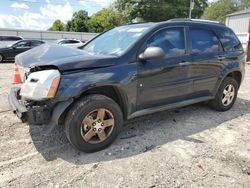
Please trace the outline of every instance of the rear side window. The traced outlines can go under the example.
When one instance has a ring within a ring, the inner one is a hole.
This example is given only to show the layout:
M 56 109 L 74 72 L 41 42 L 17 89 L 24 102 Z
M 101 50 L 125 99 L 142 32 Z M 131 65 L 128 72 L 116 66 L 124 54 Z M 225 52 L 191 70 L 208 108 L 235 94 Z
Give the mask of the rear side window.
M 147 47 L 158 47 L 162 48 L 166 55 L 170 56 L 174 56 L 181 55 L 185 54 L 185 45 L 184 28 L 178 27 L 174 28 L 170 28 L 164 29 L 159 31 L 151 37 L 147 43 Z
M 78 43 L 80 42 L 75 40 L 70 40 L 69 43 L 73 44 Z
M 38 46 L 44 43 L 40 41 L 31 41 L 31 46 L 34 47 Z
M 239 40 L 233 32 L 229 29 L 223 29 L 223 30 L 221 29 L 219 33 L 221 42 L 223 46 L 225 51 L 231 51 L 238 50 L 242 50 L 242 46 Z
M 203 29 L 195 28 L 190 28 L 190 32 L 192 45 L 192 52 L 197 53 L 207 53 L 218 52 L 220 49 L 219 41 L 218 39 L 212 31 Z

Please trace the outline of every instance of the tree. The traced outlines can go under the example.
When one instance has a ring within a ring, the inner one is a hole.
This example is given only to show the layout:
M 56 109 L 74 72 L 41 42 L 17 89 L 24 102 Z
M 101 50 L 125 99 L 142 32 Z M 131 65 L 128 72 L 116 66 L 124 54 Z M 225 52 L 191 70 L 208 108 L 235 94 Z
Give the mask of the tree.
M 237 4 L 235 0 L 218 0 L 217 2 L 211 3 L 211 5 L 205 10 L 203 15 L 202 18 L 206 19 L 215 20 L 219 21 L 221 23 L 225 23 L 226 15 L 234 12 L 238 10 Z
M 249 8 L 250 6 L 250 0 L 240 0 L 240 6 L 239 4 L 240 9 L 242 9 Z
M 163 21 L 174 18 L 187 18 L 189 14 L 190 1 L 188 0 L 174 0 L 176 1 L 170 0 L 126 0 L 125 6 L 123 3 L 123 0 L 117 0 L 116 3 L 116 8 L 118 8 L 118 10 L 122 8 L 126 10 L 128 6 L 130 8 L 129 13 L 130 18 L 128 19 L 131 20 L 135 19 L 140 21 L 151 22 Z M 195 0 L 195 6 L 191 16 L 194 18 L 199 18 L 203 13 L 208 4 L 207 5 L 207 0 Z
M 122 25 L 128 23 L 132 23 L 133 21 L 136 17 L 136 13 L 135 8 L 136 8 L 133 1 L 129 0 L 123 1 L 125 0 L 116 0 L 114 4 L 114 8 L 116 12 L 117 18 L 117 20 L 121 26 Z
M 109 29 L 119 25 L 118 17 L 115 12 L 114 9 L 110 8 L 105 8 L 93 15 L 91 17 L 88 21 L 87 24 L 88 30 L 91 32 L 98 32 L 96 33 L 102 32 Z
M 65 25 L 61 20 L 58 20 L 54 21 L 54 22 L 52 26 L 49 30 L 52 31 L 65 31 Z
M 88 14 L 89 13 L 83 10 L 81 10 L 79 11 L 74 13 L 72 18 L 71 20 L 67 22 L 66 26 L 66 30 L 68 31 L 79 32 L 88 32 L 87 24 L 88 18 L 89 20 Z
M 101 32 L 116 26 L 122 25 L 136 21 L 137 22 L 154 22 L 163 21 L 174 18 L 187 18 L 189 14 L 189 10 L 190 2 L 189 0 L 143 0 L 115 0 L 113 7 L 103 9 L 90 17 L 88 17 L 88 13 L 86 11 L 82 10 L 74 13 L 72 19 L 68 21 L 64 28 L 66 31 L 83 32 Z M 195 0 L 195 4 L 194 9 L 192 12 L 192 18 L 200 18 L 208 4 L 207 3 L 208 0 Z

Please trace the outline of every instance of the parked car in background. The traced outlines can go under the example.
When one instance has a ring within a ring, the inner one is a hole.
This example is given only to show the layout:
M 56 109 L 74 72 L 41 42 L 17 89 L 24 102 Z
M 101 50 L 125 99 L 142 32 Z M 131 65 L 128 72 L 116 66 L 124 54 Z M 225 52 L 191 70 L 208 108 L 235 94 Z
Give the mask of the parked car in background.
M 81 41 L 77 39 L 61 39 L 57 41 L 57 45 L 58 44 L 71 47 L 78 48 L 78 47 L 83 45 L 84 43 Z
M 0 48 L 0 62 L 6 61 L 13 61 L 16 55 L 42 44 L 44 44 L 44 42 L 39 40 L 20 40 L 11 44 L 6 47 Z
M 0 47 L 6 46 L 12 43 L 14 42 L 12 41 L 16 41 L 23 40 L 23 37 L 19 36 L 4 35 L 2 36 L 0 36 Z
M 196 20 L 172 20 L 164 22 L 136 24 L 121 26 L 105 32 L 88 42 L 81 50 L 55 45 L 48 45 L 30 50 L 16 57 L 16 63 L 21 66 L 30 68 L 23 86 L 12 88 L 9 97 L 9 102 L 12 109 L 23 122 L 28 122 L 30 126 L 46 124 L 52 126 L 57 124 L 64 125 L 65 133 L 71 144 L 82 151 L 91 152 L 100 150 L 108 146 L 115 140 L 123 125 L 123 121 L 140 116 L 201 102 L 207 101 L 212 108 L 218 111 L 228 111 L 234 104 L 245 73 L 245 55 L 241 44 L 239 40 L 231 29 L 221 24 Z

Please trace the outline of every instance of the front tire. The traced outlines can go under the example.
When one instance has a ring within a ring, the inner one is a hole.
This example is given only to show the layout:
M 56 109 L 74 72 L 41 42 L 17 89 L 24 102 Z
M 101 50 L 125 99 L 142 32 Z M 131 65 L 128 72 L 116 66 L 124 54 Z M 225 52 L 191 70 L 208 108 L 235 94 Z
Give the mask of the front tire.
M 230 109 L 231 109 L 235 102 L 237 97 L 239 85 L 237 81 L 233 78 L 231 77 L 227 77 L 222 83 L 217 92 L 215 99 L 213 99 L 210 103 L 211 108 L 212 108 L 218 111 L 226 111 Z
M 111 144 L 115 140 L 119 133 L 122 127 L 123 123 L 123 116 L 120 108 L 118 104 L 111 99 L 105 96 L 101 95 L 89 95 L 76 102 L 70 110 L 67 115 L 65 122 L 65 132 L 67 137 L 71 144 L 81 151 L 86 152 L 93 152 L 101 150 L 105 148 Z

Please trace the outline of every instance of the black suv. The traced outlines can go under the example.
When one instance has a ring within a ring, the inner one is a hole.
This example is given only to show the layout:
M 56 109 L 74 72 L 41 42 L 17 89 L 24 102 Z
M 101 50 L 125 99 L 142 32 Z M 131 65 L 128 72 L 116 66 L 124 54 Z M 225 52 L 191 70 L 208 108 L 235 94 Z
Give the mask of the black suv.
M 244 75 L 245 59 L 244 53 L 240 42 L 232 30 L 223 25 L 207 21 L 191 20 L 171 20 L 164 22 L 127 25 L 115 28 L 101 34 L 89 42 L 80 49 L 76 49 L 55 45 L 43 45 L 16 56 L 16 63 L 24 67 L 29 67 L 30 71 L 26 75 L 26 79 L 20 88 L 12 88 L 9 97 L 9 102 L 13 110 L 23 122 L 27 122 L 31 125 L 42 124 L 57 125 L 64 125 L 67 137 L 72 144 L 81 151 L 91 152 L 103 149 L 114 141 L 122 127 L 124 120 L 164 110 L 171 109 L 204 101 L 208 101 L 212 108 L 219 111 L 229 110 L 233 105 L 237 97 L 237 93 Z

